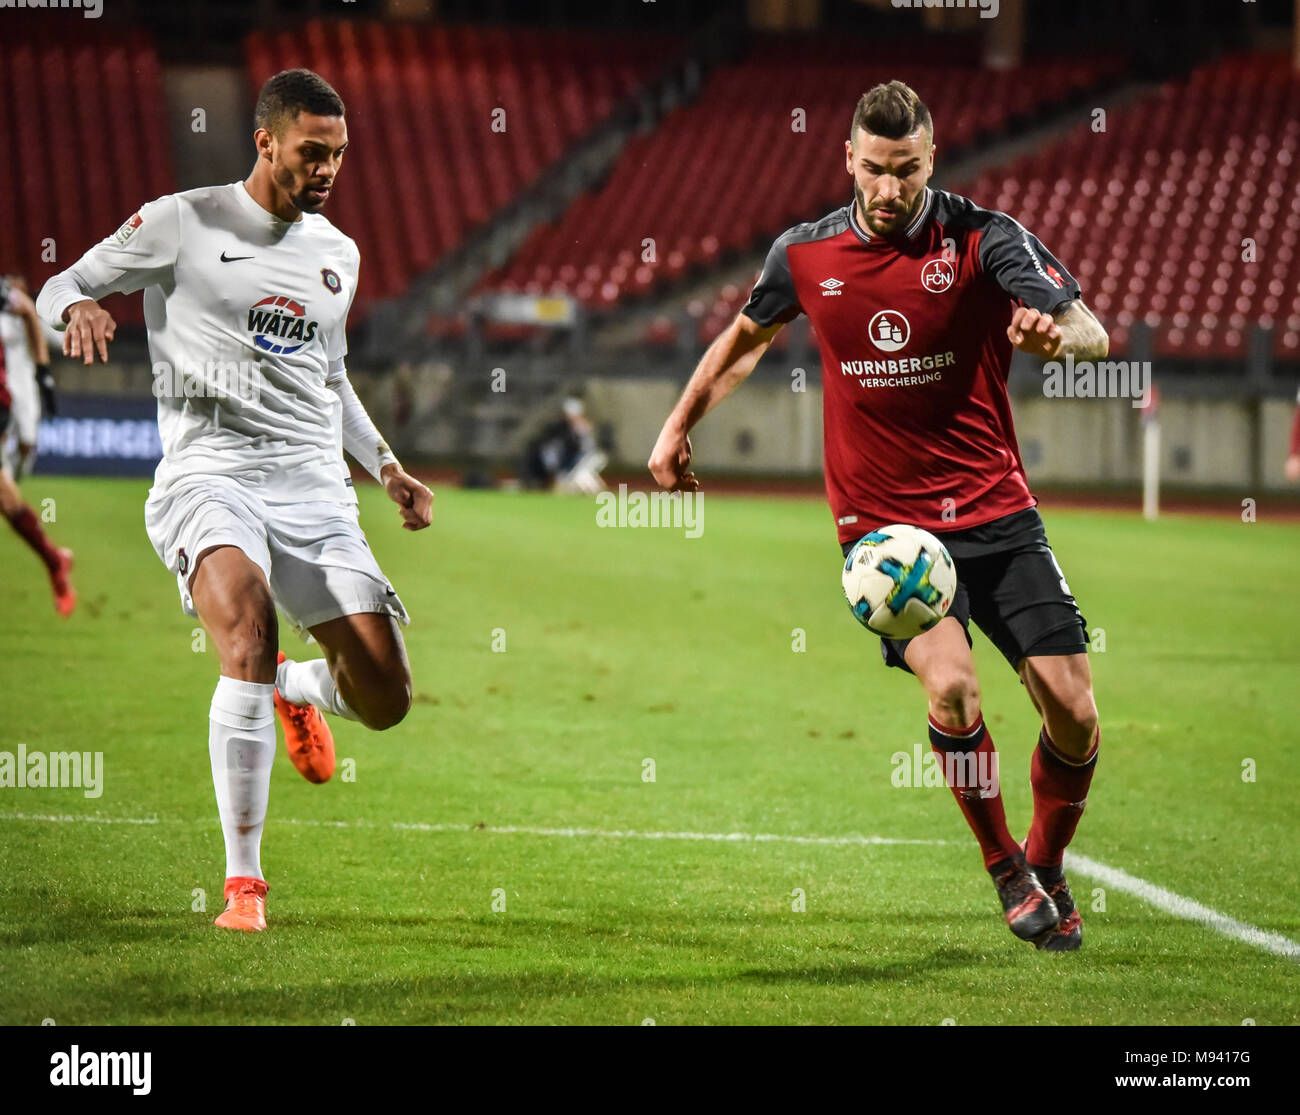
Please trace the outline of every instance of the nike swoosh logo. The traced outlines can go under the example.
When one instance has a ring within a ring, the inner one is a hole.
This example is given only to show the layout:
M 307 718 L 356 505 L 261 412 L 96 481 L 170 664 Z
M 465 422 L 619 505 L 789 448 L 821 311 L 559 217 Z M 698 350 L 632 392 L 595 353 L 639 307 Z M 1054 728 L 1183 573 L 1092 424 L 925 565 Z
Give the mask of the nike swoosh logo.
M 248 260 L 254 258 L 253 256 L 233 257 L 228 257 L 223 250 L 219 260 L 224 263 L 244 260 Z

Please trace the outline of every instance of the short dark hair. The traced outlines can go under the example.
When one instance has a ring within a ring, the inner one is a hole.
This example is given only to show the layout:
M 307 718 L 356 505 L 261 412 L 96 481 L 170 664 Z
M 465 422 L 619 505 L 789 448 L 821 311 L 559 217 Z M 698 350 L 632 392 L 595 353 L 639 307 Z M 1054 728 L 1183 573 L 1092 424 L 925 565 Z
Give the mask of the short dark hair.
M 256 104 L 254 118 L 256 127 L 265 129 L 278 137 L 282 135 L 286 126 L 295 121 L 301 112 L 324 116 L 342 116 L 346 113 L 343 101 L 330 84 L 311 70 L 301 68 L 282 71 L 266 81 L 261 90 Z
M 901 139 L 923 126 L 933 141 L 933 124 L 930 112 L 914 90 L 903 82 L 895 80 L 874 87 L 862 95 L 855 108 L 850 136 L 851 140 L 860 127 L 872 134 L 891 139 Z

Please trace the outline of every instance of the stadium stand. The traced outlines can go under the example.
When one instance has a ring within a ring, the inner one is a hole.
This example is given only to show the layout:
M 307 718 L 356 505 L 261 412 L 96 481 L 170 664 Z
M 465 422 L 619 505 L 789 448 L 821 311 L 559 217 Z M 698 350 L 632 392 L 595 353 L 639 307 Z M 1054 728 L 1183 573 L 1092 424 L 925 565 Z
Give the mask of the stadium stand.
M 112 233 L 141 203 L 176 189 L 165 119 L 161 69 L 152 37 L 141 32 L 61 27 L 57 35 L 32 31 L 14 39 L 0 39 L 0 149 L 7 154 L 0 172 L 0 265 L 25 272 L 34 290 L 98 239 Z M 121 325 L 143 322 L 142 300 L 111 296 L 103 302 Z M 53 241 L 55 259 L 48 259 L 48 242 Z
M 1163 356 L 1231 358 L 1244 356 L 1254 322 L 1273 327 L 1273 353 L 1280 361 L 1300 359 L 1300 138 L 1300 80 L 1284 54 L 1243 53 L 1222 58 L 1111 114 L 1103 134 L 1086 124 L 1046 149 L 955 188 L 984 204 L 1008 211 L 1034 230 L 1075 271 L 1089 302 L 1112 329 L 1112 352 L 1125 352 L 1133 325 L 1144 320 L 1153 330 L 1154 352 Z
M 250 91 L 278 70 L 301 65 L 317 70 L 335 85 L 347 105 L 351 134 L 356 138 L 330 217 L 358 241 L 364 261 L 353 320 L 361 319 L 369 302 L 403 293 L 414 277 L 457 248 L 470 232 L 507 207 L 580 137 L 602 124 L 620 103 L 651 80 L 676 54 L 680 45 L 675 35 L 581 31 L 515 30 L 503 27 L 399 25 L 314 20 L 290 32 L 249 34 L 244 45 Z M 493 129 L 494 113 L 503 112 L 504 131 Z
M 853 104 L 869 82 L 885 76 L 902 78 L 923 92 L 941 126 L 944 152 L 967 149 L 1005 133 L 1013 120 L 1031 118 L 1113 74 L 1115 62 L 1081 62 L 994 73 L 956 60 L 892 63 L 886 71 L 862 67 L 860 50 L 822 39 L 799 48 L 760 39 L 744 60 L 713 72 L 697 102 L 673 112 L 652 132 L 628 144 L 603 188 L 580 196 L 557 223 L 539 226 L 509 263 L 484 279 L 479 289 L 569 294 L 590 308 L 604 308 L 678 278 L 689 269 L 709 267 L 728 254 L 748 250 L 800 220 L 816 216 L 843 202 L 849 193 L 838 155 Z M 723 314 L 721 308 L 701 326 L 706 338 Z M 755 113 L 755 90 L 763 90 L 762 104 L 780 109 Z M 645 259 L 647 238 L 654 239 L 654 260 Z

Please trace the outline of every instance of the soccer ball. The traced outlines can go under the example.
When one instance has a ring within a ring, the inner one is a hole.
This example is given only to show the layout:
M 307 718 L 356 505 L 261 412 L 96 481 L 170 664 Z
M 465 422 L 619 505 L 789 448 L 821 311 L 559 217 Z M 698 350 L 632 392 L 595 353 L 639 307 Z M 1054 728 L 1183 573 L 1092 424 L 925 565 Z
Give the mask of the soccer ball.
M 955 594 L 957 582 L 955 566 L 947 550 L 933 534 L 917 527 L 899 524 L 877 528 L 860 539 L 849 552 L 843 568 L 842 581 L 847 602 L 855 617 L 873 633 L 889 639 L 911 639 L 932 627 L 947 613 Z

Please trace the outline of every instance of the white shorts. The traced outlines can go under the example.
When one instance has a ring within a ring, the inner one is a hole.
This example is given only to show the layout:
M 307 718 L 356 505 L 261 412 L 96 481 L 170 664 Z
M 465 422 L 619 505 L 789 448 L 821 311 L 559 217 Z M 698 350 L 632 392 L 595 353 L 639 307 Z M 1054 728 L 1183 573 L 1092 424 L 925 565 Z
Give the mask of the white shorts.
M 309 627 L 347 615 L 372 612 L 390 615 L 404 625 L 410 622 L 404 606 L 378 566 L 359 524 L 356 506 L 325 502 L 268 504 L 238 481 L 217 476 L 204 476 L 175 486 L 159 498 L 152 491 L 145 507 L 146 530 L 157 554 L 176 577 L 183 610 L 187 615 L 197 616 L 189 589 L 195 561 L 205 550 L 225 544 L 237 547 L 264 572 L 276 604 L 299 634 L 306 639 Z
M 10 376 L 9 386 L 12 398 L 9 430 L 23 443 L 34 446 L 37 442 L 41 413 L 41 403 L 38 389 L 33 376 L 19 376 Z
M 8 423 L 0 431 L 0 462 L 17 476 L 22 470 L 23 463 L 19 457 L 19 443 L 33 446 L 32 456 L 25 464 L 29 468 L 34 457 L 41 413 L 40 402 L 34 379 L 30 378 L 30 391 L 26 390 L 22 375 L 10 377 L 9 383 L 11 398 Z

